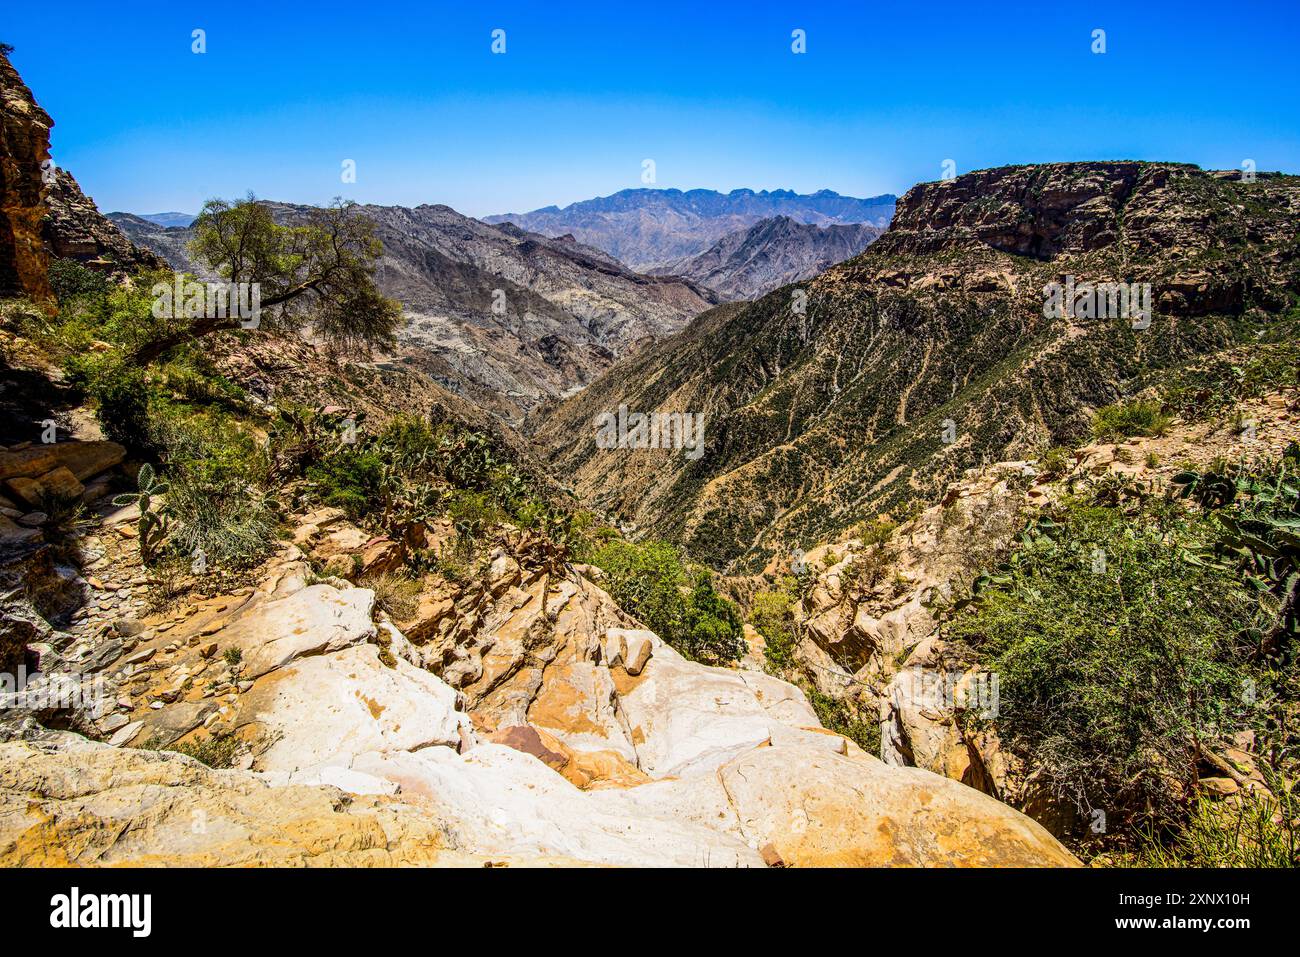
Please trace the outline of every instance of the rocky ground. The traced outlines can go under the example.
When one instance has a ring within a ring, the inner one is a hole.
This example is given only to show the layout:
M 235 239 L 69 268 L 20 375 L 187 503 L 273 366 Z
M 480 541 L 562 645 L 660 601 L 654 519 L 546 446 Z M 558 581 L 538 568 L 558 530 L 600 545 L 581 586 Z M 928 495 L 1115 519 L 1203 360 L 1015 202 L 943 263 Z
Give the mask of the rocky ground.
M 0 861 L 9 864 L 463 863 L 473 861 L 717 866 L 855 864 L 1069 865 L 1073 858 L 1037 824 L 982 794 L 924 770 L 890 767 L 820 726 L 799 689 L 767 675 L 691 664 L 621 611 L 582 568 L 555 562 L 537 542 L 506 528 L 481 577 L 457 584 L 431 575 L 401 627 L 376 606 L 376 593 L 327 572 L 343 566 L 363 582 L 403 547 L 372 539 L 331 510 L 297 516 L 293 538 L 243 586 L 202 589 L 156 611 L 149 600 L 158 587 L 134 559 L 127 514 L 103 513 L 84 544 L 85 566 L 58 572 L 87 598 L 34 649 L 43 677 L 26 692 L 76 681 L 88 690 L 76 704 L 8 710 L 0 776 Z M 179 748 L 231 769 L 210 771 Z

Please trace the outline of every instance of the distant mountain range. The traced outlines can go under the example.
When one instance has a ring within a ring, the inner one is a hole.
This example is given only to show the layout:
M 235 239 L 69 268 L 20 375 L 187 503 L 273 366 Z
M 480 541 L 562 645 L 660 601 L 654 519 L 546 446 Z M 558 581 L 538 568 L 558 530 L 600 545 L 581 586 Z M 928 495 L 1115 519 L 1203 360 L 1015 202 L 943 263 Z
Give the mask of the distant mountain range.
M 133 215 L 137 218 L 165 227 L 188 227 L 197 218 L 195 214 L 176 212 L 160 212 L 162 213 L 140 214 L 112 213 L 111 216 L 124 215 Z
M 511 222 L 523 228 L 547 236 L 572 235 L 579 242 L 601 249 L 639 272 L 659 268 L 702 254 L 726 235 L 745 230 L 762 220 L 783 215 L 797 223 L 821 226 L 867 223 L 884 229 L 892 218 L 897 197 L 889 194 L 864 199 L 847 197 L 826 189 L 806 195 L 787 190 L 759 191 L 740 189 L 725 193 L 704 189 L 689 190 L 640 188 L 621 191 L 610 196 L 583 201 L 561 208 L 552 205 L 532 212 L 496 215 L 484 218 L 489 223 Z
M 528 411 L 546 399 L 561 397 L 582 388 L 621 355 L 643 343 L 681 329 L 692 317 L 720 302 L 720 296 L 686 279 L 638 275 L 601 251 L 580 244 L 571 237 L 547 238 L 509 224 L 489 225 L 440 204 L 415 207 L 365 206 L 362 211 L 375 221 L 384 252 L 375 274 L 380 290 L 403 304 L 408 321 L 400 335 L 400 361 L 427 373 L 440 383 L 516 425 Z M 113 213 L 109 217 L 136 243 L 161 255 L 175 270 L 201 273 L 186 249 L 194 234 L 190 228 L 165 227 L 133 214 Z M 269 202 L 276 220 L 287 224 L 306 218 L 308 207 Z
M 781 286 L 809 278 L 860 253 L 884 231 L 882 227 L 868 223 L 822 226 L 799 223 L 785 215 L 761 220 L 747 229 L 726 235 L 704 253 L 649 270 L 651 274 L 683 276 L 712 289 L 728 300 L 755 299 Z

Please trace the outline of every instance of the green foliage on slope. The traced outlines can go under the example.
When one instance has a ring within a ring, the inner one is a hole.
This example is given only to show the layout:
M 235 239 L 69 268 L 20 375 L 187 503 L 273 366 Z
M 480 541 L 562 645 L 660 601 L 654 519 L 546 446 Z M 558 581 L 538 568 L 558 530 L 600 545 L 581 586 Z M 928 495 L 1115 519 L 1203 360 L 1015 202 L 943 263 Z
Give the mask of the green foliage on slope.
M 1032 521 L 1008 561 L 976 582 L 971 595 L 959 603 L 942 630 L 959 655 L 999 675 L 1001 688 L 996 728 L 1006 746 L 1033 769 L 1049 795 L 1083 813 L 1104 810 L 1111 828 L 1141 833 L 1147 861 L 1226 864 L 1243 858 L 1230 848 L 1229 832 L 1254 829 L 1255 852 L 1265 857 L 1297 844 L 1293 819 L 1247 806 L 1235 823 L 1224 810 L 1206 810 L 1196 784 L 1202 774 L 1219 774 L 1220 752 L 1240 730 L 1254 733 L 1259 759 L 1281 791 L 1267 800 L 1286 803 L 1297 769 L 1295 715 L 1300 698 L 1296 666 L 1296 558 L 1300 551 L 1296 450 L 1272 467 L 1221 474 L 1179 476 L 1189 505 L 1176 498 L 1152 496 L 1125 482 L 1112 479 L 1083 497 L 1070 498 Z
M 590 562 L 605 572 L 600 583 L 620 605 L 688 658 L 711 664 L 720 664 L 739 659 L 745 651 L 740 615 L 734 603 L 716 593 L 708 570 L 684 563 L 677 547 L 662 541 L 635 543 L 618 540 L 607 543 L 590 555 Z

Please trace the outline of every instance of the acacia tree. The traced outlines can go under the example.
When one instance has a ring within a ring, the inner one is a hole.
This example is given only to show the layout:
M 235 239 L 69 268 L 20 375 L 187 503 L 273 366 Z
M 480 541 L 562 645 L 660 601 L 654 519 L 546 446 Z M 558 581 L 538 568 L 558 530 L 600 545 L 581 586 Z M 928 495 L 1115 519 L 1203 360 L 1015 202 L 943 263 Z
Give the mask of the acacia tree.
M 365 348 L 390 346 L 401 314 L 401 305 L 379 293 L 372 274 L 383 247 L 374 234 L 374 222 L 360 212 L 358 203 L 337 199 L 328 207 L 311 208 L 303 221 L 286 226 L 275 223 L 269 207 L 251 195 L 232 203 L 218 198 L 207 202 L 193 225 L 196 235 L 189 248 L 198 260 L 229 283 L 260 283 L 260 327 L 284 331 L 309 327 L 333 348 Z M 181 343 L 216 332 L 240 327 L 240 316 L 202 316 L 143 345 L 134 355 L 141 364 L 153 361 Z

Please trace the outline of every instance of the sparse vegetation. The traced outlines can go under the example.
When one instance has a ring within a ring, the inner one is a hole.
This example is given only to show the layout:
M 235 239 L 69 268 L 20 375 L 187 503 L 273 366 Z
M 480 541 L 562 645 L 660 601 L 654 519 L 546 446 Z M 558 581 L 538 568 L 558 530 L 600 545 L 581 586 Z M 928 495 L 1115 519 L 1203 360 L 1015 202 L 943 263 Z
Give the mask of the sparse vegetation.
M 1116 441 L 1130 437 L 1163 435 L 1173 418 L 1164 411 L 1161 401 L 1155 400 L 1133 400 L 1103 407 L 1097 411 L 1092 426 L 1092 434 L 1095 439 L 1103 441 Z
M 223 732 L 180 743 L 169 749 L 189 756 L 214 769 L 227 769 L 232 767 L 240 745 L 240 738 L 233 732 Z
M 850 739 L 867 753 L 878 756 L 881 748 L 881 735 L 879 722 L 875 713 L 863 713 L 849 702 L 831 697 L 809 686 L 805 692 L 823 727 Z
M 1168 833 L 1161 834 L 1149 827 L 1141 833 L 1137 853 L 1123 861 L 1126 865 L 1154 868 L 1194 867 L 1291 868 L 1300 867 L 1300 810 L 1294 793 L 1279 788 L 1280 797 L 1262 795 L 1246 796 L 1232 802 L 1197 796 L 1186 823 Z
M 360 587 L 369 588 L 374 591 L 376 605 L 385 611 L 391 619 L 397 622 L 408 620 L 415 614 L 418 604 L 420 589 L 419 583 L 411 578 L 391 573 L 380 573 L 361 578 L 357 583 Z

